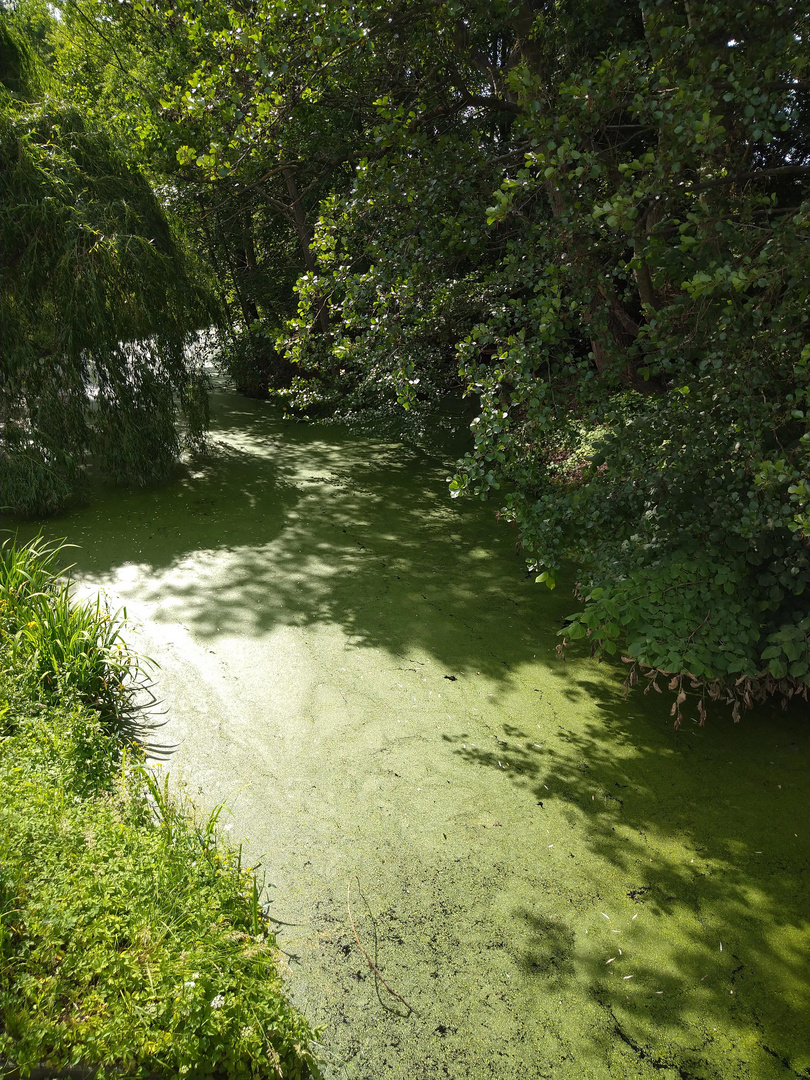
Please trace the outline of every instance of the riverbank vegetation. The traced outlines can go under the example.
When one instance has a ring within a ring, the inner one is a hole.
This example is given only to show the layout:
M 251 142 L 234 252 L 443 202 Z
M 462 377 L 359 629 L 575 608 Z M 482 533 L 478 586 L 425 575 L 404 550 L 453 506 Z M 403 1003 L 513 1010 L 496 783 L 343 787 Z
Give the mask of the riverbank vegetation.
M 36 544 L 21 549 L 5 543 L 0 554 L 0 776 L 3 798 L 0 808 L 0 1070 L 5 1075 L 69 1075 L 283 1077 L 318 1075 L 311 1049 L 312 1031 L 285 1001 L 278 971 L 279 954 L 262 907 L 255 875 L 216 833 L 217 812 L 201 824 L 170 792 L 131 741 L 137 660 L 121 639 L 122 622 L 102 605 L 70 604 L 57 550 Z
M 26 38 L 0 19 L 0 247 L 3 265 L 0 277 L 0 320 L 3 326 L 0 422 L 0 480 L 3 503 L 32 518 L 60 511 L 83 494 L 90 455 L 106 477 L 118 482 L 141 484 L 166 477 L 182 443 L 198 444 L 204 435 L 207 416 L 206 382 L 189 346 L 195 330 L 213 316 L 203 278 L 185 252 L 180 231 L 172 228 L 152 189 L 136 165 L 116 148 L 110 135 L 61 94 Z
M 61 90 L 145 174 L 218 282 L 225 338 L 221 358 L 245 393 L 272 396 L 308 416 L 402 413 L 416 426 L 447 393 L 464 393 L 471 401 L 473 447 L 450 478 L 451 494 L 487 498 L 512 525 L 536 579 L 553 587 L 565 558 L 577 561 L 579 610 L 570 619 L 562 643 L 585 640 L 597 657 L 625 657 L 629 681 L 671 690 L 676 724 L 687 707 L 702 721 L 712 700 L 728 702 L 735 718 L 754 702 L 807 697 L 810 686 L 810 487 L 810 346 L 808 339 L 810 124 L 808 21 L 802 6 L 789 0 L 773 3 L 633 2 L 606 5 L 469 0 L 383 4 L 373 0 L 134 3 L 70 1 L 55 21 L 37 0 L 18 0 L 11 13 Z

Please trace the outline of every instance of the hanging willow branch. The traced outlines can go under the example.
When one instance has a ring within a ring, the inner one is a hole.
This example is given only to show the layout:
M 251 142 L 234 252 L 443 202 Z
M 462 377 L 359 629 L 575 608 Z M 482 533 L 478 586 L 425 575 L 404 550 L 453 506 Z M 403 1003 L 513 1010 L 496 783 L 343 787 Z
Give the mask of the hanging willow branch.
M 207 422 L 204 379 L 186 350 L 192 334 L 217 318 L 209 292 L 200 281 L 144 176 L 125 161 L 104 132 L 89 129 L 78 110 L 46 99 L 42 105 L 26 99 L 25 66 L 7 61 L 15 46 L 13 34 L 4 26 L 1 72 L 15 73 L 14 93 L 0 84 L 0 324 L 3 330 L 0 376 L 0 471 L 4 506 L 32 516 L 56 511 L 81 492 L 85 462 L 92 454 L 110 479 L 139 485 L 163 477 L 180 451 L 182 419 L 187 437 L 200 438 Z

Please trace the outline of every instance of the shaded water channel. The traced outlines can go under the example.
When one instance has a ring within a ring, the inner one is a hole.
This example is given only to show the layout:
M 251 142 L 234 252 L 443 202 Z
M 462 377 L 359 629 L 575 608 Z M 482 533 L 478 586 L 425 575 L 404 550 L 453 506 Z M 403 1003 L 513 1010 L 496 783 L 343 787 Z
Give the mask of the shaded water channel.
M 620 672 L 575 659 L 555 659 L 556 631 L 576 605 L 564 583 L 552 595 L 527 578 L 512 533 L 479 504 L 450 502 L 445 485 L 448 463 L 396 445 L 324 427 L 286 423 L 266 405 L 219 393 L 211 456 L 160 489 L 144 492 L 107 491 L 89 507 L 46 525 L 46 534 L 78 544 L 76 573 L 84 587 L 103 588 L 140 628 L 132 643 L 161 662 L 160 691 L 169 713 L 159 738 L 177 747 L 164 765 L 204 810 L 224 801 L 230 833 L 265 870 L 291 997 L 322 1030 L 324 1073 L 334 1080 L 664 1078 L 779 1080 L 808 1075 L 807 980 L 808 731 L 805 716 L 760 712 L 735 727 L 723 711 L 674 732 L 665 701 L 653 695 L 623 700 Z M 373 974 L 355 940 L 351 919 L 361 942 L 398 999 Z

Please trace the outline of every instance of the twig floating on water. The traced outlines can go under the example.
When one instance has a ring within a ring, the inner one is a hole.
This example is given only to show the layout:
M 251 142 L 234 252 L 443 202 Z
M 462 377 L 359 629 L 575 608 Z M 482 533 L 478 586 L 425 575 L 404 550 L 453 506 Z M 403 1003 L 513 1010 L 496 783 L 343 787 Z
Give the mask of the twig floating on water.
M 368 955 L 359 938 L 352 915 L 350 899 L 351 879 L 347 886 L 347 907 L 349 919 L 356 942 L 369 966 L 375 975 L 382 983 L 391 995 L 398 1000 L 412 1013 L 418 1016 L 417 1010 L 399 994 L 392 989 Z M 360 886 L 359 877 L 357 877 L 358 891 L 361 891 Z

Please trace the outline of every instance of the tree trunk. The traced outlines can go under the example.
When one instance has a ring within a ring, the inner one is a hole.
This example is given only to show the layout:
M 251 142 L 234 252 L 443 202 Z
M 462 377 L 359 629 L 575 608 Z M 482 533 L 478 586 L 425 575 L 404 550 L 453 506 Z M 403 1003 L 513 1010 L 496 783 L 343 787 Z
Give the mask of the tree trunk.
M 306 219 L 292 168 L 284 168 L 282 172 L 291 202 L 291 209 L 295 226 L 307 271 L 314 274 L 317 272 L 316 263 L 311 245 L 312 241 L 312 230 Z M 330 329 L 329 319 L 325 299 L 321 304 L 317 317 L 317 321 L 322 333 L 327 334 Z
M 257 266 L 252 234 L 252 223 L 249 211 L 243 211 L 239 216 L 240 236 L 235 248 L 234 255 L 237 275 L 242 279 L 238 292 L 243 315 L 247 326 L 259 320 L 259 311 L 253 288 L 255 276 L 257 272 Z

